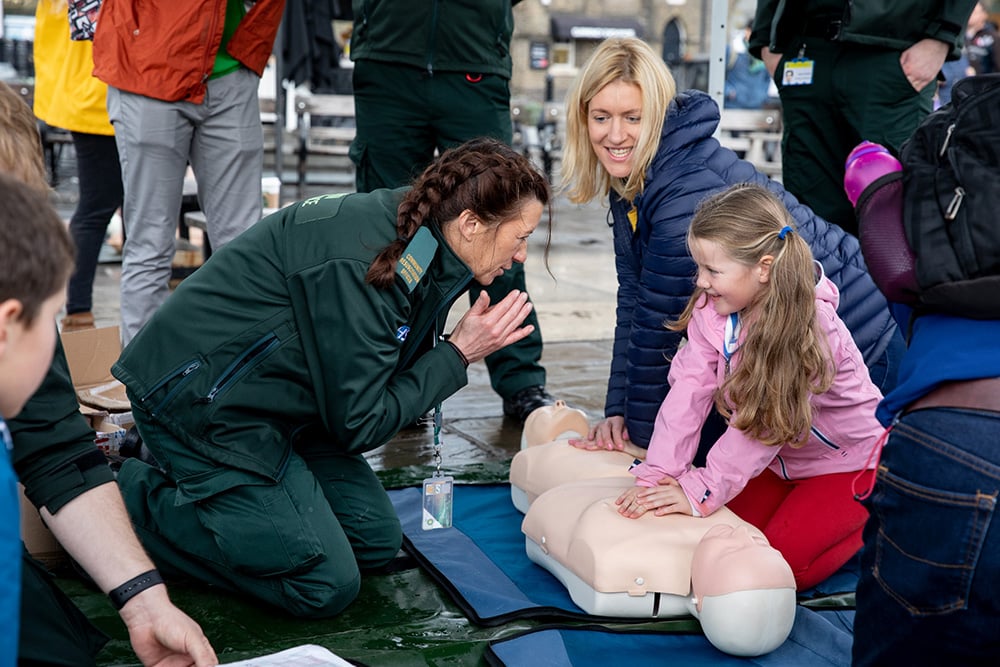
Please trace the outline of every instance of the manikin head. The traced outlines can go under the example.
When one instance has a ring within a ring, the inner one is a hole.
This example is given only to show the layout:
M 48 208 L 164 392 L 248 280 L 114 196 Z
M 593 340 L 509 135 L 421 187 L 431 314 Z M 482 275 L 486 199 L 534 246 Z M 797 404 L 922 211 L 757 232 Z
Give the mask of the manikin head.
M 696 615 L 707 638 L 717 648 L 732 655 L 753 656 L 770 652 L 782 644 L 790 632 L 794 621 L 796 602 L 794 577 L 790 567 L 778 551 L 770 546 L 763 537 L 754 534 L 745 526 L 716 525 L 706 533 L 694 551 L 691 574 Z

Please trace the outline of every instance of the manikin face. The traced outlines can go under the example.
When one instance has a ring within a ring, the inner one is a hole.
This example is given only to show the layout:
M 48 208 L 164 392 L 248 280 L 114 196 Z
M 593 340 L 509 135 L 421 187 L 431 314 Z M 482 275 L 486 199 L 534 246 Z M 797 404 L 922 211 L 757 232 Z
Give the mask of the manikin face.
M 701 239 L 694 239 L 691 243 L 691 254 L 698 268 L 696 285 L 705 290 L 716 312 L 724 316 L 743 311 L 751 304 L 767 283 L 769 275 L 770 256 L 765 256 L 757 265 L 748 266 L 733 259 L 717 242 Z
M 619 80 L 610 83 L 600 90 L 589 102 L 587 112 L 587 124 L 590 141 L 600 163 L 612 177 L 627 179 L 634 168 L 634 152 L 638 141 L 641 124 L 641 114 L 642 96 L 640 88 L 634 84 Z
M 38 311 L 31 327 L 26 328 L 22 322 L 15 318 L 22 308 L 20 302 L 13 299 L 0 303 L 0 324 L 4 327 L 0 341 L 0 357 L 5 363 L 5 371 L 0 379 L 0 416 L 9 419 L 15 417 L 38 388 L 50 367 L 54 351 L 57 332 L 55 319 L 64 302 L 64 294 L 60 292 L 46 300 Z
M 762 535 L 745 525 L 734 526 L 718 525 L 707 531 L 696 548 L 692 563 L 692 582 L 695 594 L 700 602 L 704 597 L 722 595 L 736 591 L 794 587 L 794 578 L 787 563 L 778 551 L 771 547 Z
M 527 240 L 539 224 L 544 207 L 538 200 L 532 199 L 524 201 L 519 214 L 492 229 L 474 217 L 470 212 L 471 220 L 466 221 L 468 238 L 472 246 L 465 252 L 460 251 L 460 255 L 473 271 L 476 281 L 483 285 L 489 285 L 515 262 L 522 263 L 527 259 Z

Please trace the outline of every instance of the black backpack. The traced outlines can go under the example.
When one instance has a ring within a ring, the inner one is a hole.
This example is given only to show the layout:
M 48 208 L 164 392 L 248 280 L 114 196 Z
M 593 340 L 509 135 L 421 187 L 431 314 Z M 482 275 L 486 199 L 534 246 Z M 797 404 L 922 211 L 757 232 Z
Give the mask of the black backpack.
M 1000 77 L 999 73 L 964 78 L 953 85 L 951 102 L 928 116 L 901 149 L 901 160 L 903 167 L 903 228 L 915 259 L 916 309 L 923 312 L 939 312 L 978 319 L 1000 319 Z

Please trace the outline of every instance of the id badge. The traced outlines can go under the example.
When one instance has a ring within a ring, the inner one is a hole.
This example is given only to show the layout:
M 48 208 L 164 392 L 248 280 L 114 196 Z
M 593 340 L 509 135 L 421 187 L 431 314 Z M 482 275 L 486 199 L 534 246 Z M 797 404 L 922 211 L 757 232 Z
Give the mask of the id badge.
M 782 83 L 785 86 L 791 86 L 810 85 L 813 79 L 814 61 L 810 59 L 800 58 L 786 61 L 783 68 Z
M 423 481 L 422 506 L 422 529 L 429 530 L 452 527 L 453 497 L 453 478 L 449 476 L 430 477 Z

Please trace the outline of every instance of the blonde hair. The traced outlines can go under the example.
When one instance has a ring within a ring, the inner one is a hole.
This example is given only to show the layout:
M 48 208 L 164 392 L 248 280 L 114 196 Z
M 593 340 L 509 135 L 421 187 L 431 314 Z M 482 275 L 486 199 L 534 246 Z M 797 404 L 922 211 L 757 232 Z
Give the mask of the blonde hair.
M 716 405 L 721 414 L 732 419 L 731 425 L 762 444 L 802 446 L 807 440 L 812 423 L 811 395 L 825 392 L 832 384 L 835 371 L 827 341 L 817 323 L 815 301 L 816 269 L 809 246 L 795 231 L 794 221 L 781 201 L 765 187 L 745 184 L 731 187 L 700 204 L 689 228 L 687 238 L 689 248 L 694 239 L 717 243 L 735 262 L 754 267 L 767 256 L 772 257 L 768 282 L 745 311 L 746 337 L 740 349 L 740 361 L 716 392 Z M 677 321 L 667 325 L 671 330 L 684 330 L 695 308 L 706 307 L 705 290 L 697 286 L 685 309 Z
M 6 173 L 36 189 L 47 192 L 49 188 L 43 158 L 43 150 L 36 120 L 32 111 L 22 97 L 7 84 L 0 82 L 0 157 L 0 172 Z
M 648 44 L 637 38 L 611 38 L 601 43 L 575 79 L 567 96 L 566 107 L 566 144 L 562 170 L 562 188 L 567 190 L 567 196 L 573 203 L 586 203 L 599 196 L 606 196 L 612 188 L 626 200 L 631 201 L 643 190 L 646 174 L 656 154 L 667 110 L 676 93 L 675 81 L 665 63 Z M 609 84 L 618 81 L 633 84 L 639 88 L 642 100 L 640 133 L 634 152 L 633 170 L 627 179 L 614 178 L 602 167 L 590 143 L 588 127 L 588 108 L 592 99 Z

